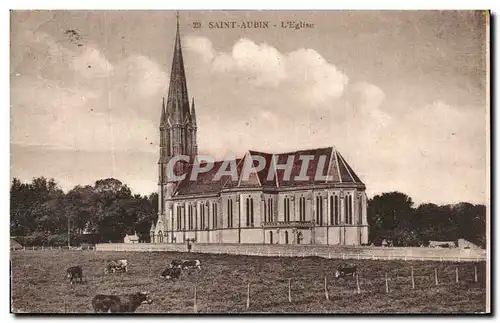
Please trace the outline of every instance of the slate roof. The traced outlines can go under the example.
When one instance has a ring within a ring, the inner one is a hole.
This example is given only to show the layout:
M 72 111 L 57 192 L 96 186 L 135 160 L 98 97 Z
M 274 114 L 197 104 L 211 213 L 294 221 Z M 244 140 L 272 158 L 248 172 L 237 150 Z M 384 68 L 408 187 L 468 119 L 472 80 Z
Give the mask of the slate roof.
M 200 173 L 195 181 L 190 180 L 192 165 L 188 165 L 186 172 L 186 178 L 179 183 L 174 194 L 176 196 L 207 194 L 216 194 L 223 190 L 235 188 L 250 188 L 310 186 L 327 183 L 332 184 L 342 183 L 359 184 L 364 185 L 340 153 L 333 147 L 304 150 L 275 154 L 254 151 L 250 151 L 241 159 L 214 162 L 213 167 L 208 172 Z M 257 172 L 253 168 L 249 173 L 248 179 L 242 179 L 244 164 L 249 163 L 256 167 L 258 166 L 258 155 L 266 161 L 266 167 Z M 299 175 L 303 161 L 299 158 L 306 155 L 314 157 L 309 161 L 306 174 L 310 178 L 306 181 L 294 179 Z M 276 165 L 285 165 L 289 157 L 293 158 L 293 166 L 291 170 L 289 180 L 284 179 L 285 169 L 278 169 L 275 173 Z M 237 177 L 226 175 L 216 178 L 217 172 L 224 166 L 227 175 L 231 165 L 236 165 Z M 269 178 L 269 171 L 272 174 Z

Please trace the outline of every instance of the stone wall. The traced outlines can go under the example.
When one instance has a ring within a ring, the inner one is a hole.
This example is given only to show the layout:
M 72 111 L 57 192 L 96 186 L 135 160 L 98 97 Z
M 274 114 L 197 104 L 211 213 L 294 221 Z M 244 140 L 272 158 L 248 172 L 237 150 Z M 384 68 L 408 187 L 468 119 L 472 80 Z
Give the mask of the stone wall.
M 447 261 L 486 261 L 486 250 L 465 249 L 453 248 L 448 249 L 444 248 L 392 247 L 394 248 L 374 247 L 348 246 L 295 245 L 275 245 L 253 244 L 206 244 L 196 243 L 192 245 L 192 252 L 197 253 L 231 254 L 242 255 L 295 257 L 316 256 L 328 258 L 345 259 L 366 259 L 389 260 L 397 259 L 402 260 L 424 260 Z M 99 244 L 95 246 L 97 251 L 158 251 L 187 252 L 187 244 Z

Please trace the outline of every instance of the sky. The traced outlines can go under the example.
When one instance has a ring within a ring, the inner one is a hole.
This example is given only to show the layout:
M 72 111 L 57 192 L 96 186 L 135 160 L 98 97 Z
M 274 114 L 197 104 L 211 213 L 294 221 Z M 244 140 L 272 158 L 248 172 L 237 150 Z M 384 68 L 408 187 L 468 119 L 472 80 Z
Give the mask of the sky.
M 487 77 L 486 18 L 481 12 L 433 11 L 386 11 L 258 12 L 182 11 L 179 17 L 189 96 L 196 102 L 199 152 L 220 158 L 243 155 L 247 150 L 283 152 L 301 149 L 335 146 L 366 185 L 368 196 L 396 190 L 408 194 L 415 202 L 452 203 L 458 202 L 487 203 Z M 53 177 L 65 191 L 76 185 L 92 184 L 98 179 L 112 177 L 119 179 L 137 193 L 148 194 L 157 190 L 158 130 L 162 97 L 167 96 L 175 33 L 175 11 L 15 11 L 11 13 L 10 82 L 11 176 L 26 182 L 37 176 Z M 208 23 L 221 21 L 265 21 L 278 26 L 265 29 L 210 29 Z M 278 27 L 285 21 L 301 21 L 314 24 L 314 28 L 286 29 Z M 199 22 L 202 28 L 193 28 L 194 22 Z

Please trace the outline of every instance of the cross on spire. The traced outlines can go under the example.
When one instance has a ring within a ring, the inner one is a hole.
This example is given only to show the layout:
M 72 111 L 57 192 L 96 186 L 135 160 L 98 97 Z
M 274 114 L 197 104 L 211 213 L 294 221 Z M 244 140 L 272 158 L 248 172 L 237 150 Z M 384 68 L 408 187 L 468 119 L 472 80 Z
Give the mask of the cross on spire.
M 177 11 L 176 14 L 177 28 L 178 30 L 179 28 L 179 11 Z

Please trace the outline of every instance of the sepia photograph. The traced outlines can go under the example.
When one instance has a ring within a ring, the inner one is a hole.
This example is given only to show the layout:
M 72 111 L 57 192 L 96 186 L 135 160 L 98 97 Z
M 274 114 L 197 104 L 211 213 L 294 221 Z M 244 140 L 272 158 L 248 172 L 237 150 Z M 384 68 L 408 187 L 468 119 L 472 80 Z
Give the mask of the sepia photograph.
M 490 10 L 11 10 L 9 14 L 10 158 L 10 311 L 14 314 L 229 314 L 363 314 L 491 314 L 490 77 Z

